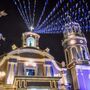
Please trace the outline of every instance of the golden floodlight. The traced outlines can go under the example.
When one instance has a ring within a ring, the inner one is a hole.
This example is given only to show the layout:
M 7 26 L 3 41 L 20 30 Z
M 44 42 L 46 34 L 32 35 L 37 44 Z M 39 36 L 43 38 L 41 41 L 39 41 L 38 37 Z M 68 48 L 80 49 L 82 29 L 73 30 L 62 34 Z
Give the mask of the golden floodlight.
M 17 47 L 14 43 L 12 46 L 12 50 L 18 49 L 17 48 Z
M 4 71 L 0 71 L 0 80 L 1 80 L 5 77 L 6 73 Z
M 72 40 L 68 43 L 70 43 L 70 45 L 72 45 L 76 43 L 76 40 Z

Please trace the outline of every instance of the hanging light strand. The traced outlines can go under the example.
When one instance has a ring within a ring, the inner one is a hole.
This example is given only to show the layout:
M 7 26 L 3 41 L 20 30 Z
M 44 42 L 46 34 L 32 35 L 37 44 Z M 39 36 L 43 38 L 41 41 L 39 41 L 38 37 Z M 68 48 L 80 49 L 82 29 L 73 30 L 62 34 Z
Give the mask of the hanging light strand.
M 66 3 L 64 5 L 64 1 L 67 2 L 64 0 L 59 0 L 56 4 L 55 6 L 50 12 L 44 20 L 45 21 L 41 22 L 42 18 L 44 15 L 46 8 L 48 4 L 48 0 L 46 0 L 42 11 L 39 19 L 35 29 L 34 32 L 41 33 L 59 33 L 63 32 L 63 29 L 61 29 L 66 22 L 67 24 L 66 16 L 69 15 L 72 17 L 72 21 L 75 21 L 79 23 L 81 27 L 82 30 L 88 32 L 86 31 L 90 31 L 90 12 L 88 6 L 88 4 L 86 0 L 80 0 L 77 2 L 74 0 L 70 0 Z M 31 9 L 30 0 L 26 0 L 28 1 L 24 0 L 23 1 L 21 0 L 22 1 L 18 0 L 13 0 L 14 4 L 16 5 L 19 12 L 21 16 L 28 28 L 33 24 L 34 25 L 35 18 L 36 8 L 36 0 L 34 0 L 33 13 L 32 13 L 31 12 Z M 31 16 L 31 15 L 32 14 L 32 17 Z
M 22 6 L 19 0 L 18 1 L 14 0 L 13 1 L 17 8 L 20 14 L 26 25 L 28 28 L 28 23 L 23 11 Z
M 34 25 L 34 21 L 35 17 L 36 5 L 36 0 L 34 0 L 34 6 L 33 17 L 33 27 Z
M 24 8 L 23 6 L 23 11 L 27 20 L 29 26 L 30 26 L 29 15 L 28 17 L 28 12 L 25 2 L 25 0 L 23 0 L 23 4 Z M 29 27 L 28 26 L 28 28 L 29 28 Z
M 55 12 L 58 7 L 59 7 L 60 3 L 60 1 L 58 1 L 58 2 L 55 6 L 50 13 L 42 23 L 39 27 L 36 28 L 41 28 L 48 20 Z
M 24 17 L 24 21 L 27 22 L 27 27 L 29 27 L 28 21 L 25 15 L 22 4 L 21 4 L 20 0 L 18 0 L 19 6 L 22 13 Z
M 28 2 L 28 11 L 29 15 L 30 27 L 32 23 L 31 12 L 31 10 L 30 6 L 31 8 L 30 1 L 31 0 L 26 1 Z
M 43 9 L 40 17 L 37 24 L 36 29 L 38 27 L 40 23 L 43 16 L 46 9 L 47 3 L 48 5 L 48 0 L 46 0 L 45 5 L 44 3 L 44 8 Z

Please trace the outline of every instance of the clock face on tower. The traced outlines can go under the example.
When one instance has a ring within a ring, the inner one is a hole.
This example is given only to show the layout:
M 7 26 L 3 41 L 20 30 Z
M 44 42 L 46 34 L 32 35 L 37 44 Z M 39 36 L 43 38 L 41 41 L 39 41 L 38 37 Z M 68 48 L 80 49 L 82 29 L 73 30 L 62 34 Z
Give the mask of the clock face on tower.
M 31 46 L 34 47 L 35 45 L 35 39 L 32 37 L 28 37 L 26 40 L 26 42 L 27 46 Z

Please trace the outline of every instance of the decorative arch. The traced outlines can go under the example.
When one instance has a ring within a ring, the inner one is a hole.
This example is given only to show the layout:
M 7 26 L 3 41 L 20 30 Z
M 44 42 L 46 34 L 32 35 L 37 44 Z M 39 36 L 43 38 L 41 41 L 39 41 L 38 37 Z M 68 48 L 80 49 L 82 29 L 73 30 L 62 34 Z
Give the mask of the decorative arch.
M 85 46 L 81 46 L 81 50 L 83 58 L 83 60 L 88 60 L 89 58 L 88 52 Z

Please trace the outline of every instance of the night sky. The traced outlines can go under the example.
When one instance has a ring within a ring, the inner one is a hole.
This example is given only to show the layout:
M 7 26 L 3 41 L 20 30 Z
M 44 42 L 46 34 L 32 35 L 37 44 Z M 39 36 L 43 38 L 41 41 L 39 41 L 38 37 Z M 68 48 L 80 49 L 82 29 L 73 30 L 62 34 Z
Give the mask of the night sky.
M 1 45 L 0 46 L 0 55 L 4 54 L 11 51 L 12 50 L 11 47 L 13 44 L 16 44 L 17 47 L 21 47 L 22 43 L 21 37 L 23 32 L 28 31 L 28 30 L 24 22 L 17 9 L 12 1 L 13 0 L 0 0 L 0 12 L 1 10 L 5 10 L 5 11 L 8 15 L 4 17 L 1 17 L 0 20 L 0 34 L 1 32 L 6 39 L 5 43 L 4 41 L 0 41 Z M 41 35 L 40 42 L 40 47 L 41 49 L 50 48 L 50 53 L 54 56 L 57 61 L 62 62 L 60 61 L 65 61 L 63 49 L 62 44 L 61 40 L 62 42 L 63 37 L 62 33 L 58 33 L 60 34 L 39 34 Z M 55 7 L 55 5 L 54 1 L 57 2 L 57 0 L 48 0 L 50 1 L 50 5 L 48 5 L 47 14 L 46 12 L 43 19 L 47 16 L 48 12 L 50 12 L 53 7 L 54 5 Z M 36 20 L 35 23 L 36 24 L 38 19 L 40 15 L 40 11 L 42 10 L 41 8 L 43 7 L 44 3 L 42 2 L 40 2 L 40 6 L 41 5 L 38 10 L 39 10 L 36 15 L 37 15 L 37 19 L 34 20 Z M 84 32 L 86 36 L 88 43 L 89 51 L 90 49 L 90 32 Z

